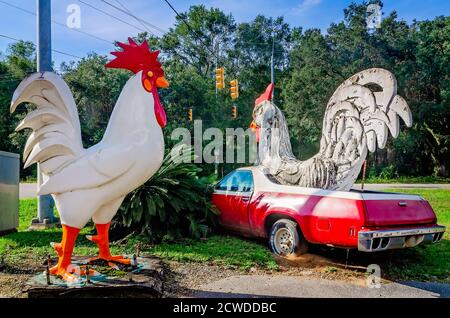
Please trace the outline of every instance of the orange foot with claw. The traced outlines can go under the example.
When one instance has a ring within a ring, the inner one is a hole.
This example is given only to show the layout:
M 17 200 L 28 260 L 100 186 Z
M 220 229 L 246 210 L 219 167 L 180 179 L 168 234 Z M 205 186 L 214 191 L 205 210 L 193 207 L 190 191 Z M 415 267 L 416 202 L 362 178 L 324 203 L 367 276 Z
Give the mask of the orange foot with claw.
M 98 245 L 99 249 L 99 256 L 95 258 L 90 259 L 91 262 L 99 259 L 104 260 L 108 262 L 109 266 L 114 267 L 118 267 L 113 263 L 119 263 L 127 265 L 131 265 L 131 260 L 125 257 L 120 255 L 116 256 L 111 255 L 109 245 L 109 231 L 110 223 L 105 224 L 96 224 L 97 235 L 93 236 L 90 235 L 86 236 L 88 240 L 94 242 Z
M 74 274 L 76 267 L 72 265 L 71 260 L 72 255 L 73 251 L 76 241 L 80 229 L 74 228 L 69 226 L 63 225 L 63 235 L 61 243 L 50 243 L 54 248 L 58 254 L 58 264 L 54 266 L 49 269 L 51 275 L 60 276 L 64 281 L 71 282 L 78 282 L 78 276 Z

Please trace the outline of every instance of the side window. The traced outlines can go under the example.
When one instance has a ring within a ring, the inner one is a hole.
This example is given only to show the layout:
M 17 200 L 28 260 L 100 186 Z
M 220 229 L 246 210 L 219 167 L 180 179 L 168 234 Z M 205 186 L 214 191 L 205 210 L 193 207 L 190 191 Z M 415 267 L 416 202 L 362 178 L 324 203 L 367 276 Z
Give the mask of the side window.
M 233 172 L 225 177 L 216 187 L 217 190 L 235 192 L 253 192 L 253 179 L 251 171 L 243 170 L 239 170 L 234 172 Z
M 230 188 L 231 178 L 234 174 L 235 173 L 231 173 L 226 176 L 216 185 L 215 189 L 218 190 L 225 191 L 229 191 Z
M 253 179 L 252 172 L 243 170 L 244 171 L 239 171 L 240 178 L 239 183 L 239 187 L 238 191 L 241 192 L 252 192 L 253 190 Z

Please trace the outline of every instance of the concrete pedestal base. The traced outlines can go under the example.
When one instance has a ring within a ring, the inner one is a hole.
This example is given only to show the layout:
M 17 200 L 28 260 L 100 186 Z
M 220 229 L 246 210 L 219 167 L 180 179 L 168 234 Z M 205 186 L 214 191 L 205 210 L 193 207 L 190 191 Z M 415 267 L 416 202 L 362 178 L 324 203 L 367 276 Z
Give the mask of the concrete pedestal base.
M 29 230 L 31 231 L 36 230 L 40 230 L 52 228 L 57 227 L 61 227 L 60 220 L 57 218 L 54 219 L 54 222 L 50 222 L 50 220 L 48 219 L 44 219 L 43 222 L 39 222 L 39 219 L 35 218 L 36 219 L 33 219 L 31 224 L 28 229 Z

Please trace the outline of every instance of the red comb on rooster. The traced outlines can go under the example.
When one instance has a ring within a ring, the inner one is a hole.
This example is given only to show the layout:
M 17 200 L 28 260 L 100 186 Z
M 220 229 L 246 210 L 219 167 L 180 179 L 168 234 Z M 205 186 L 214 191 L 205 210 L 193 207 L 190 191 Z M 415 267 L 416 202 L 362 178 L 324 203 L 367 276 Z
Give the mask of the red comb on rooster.
M 268 85 L 265 91 L 260 97 L 256 99 L 255 104 L 255 108 L 260 104 L 265 101 L 271 101 L 272 99 L 274 87 L 275 85 L 272 83 Z
M 106 67 L 113 68 L 120 68 L 129 70 L 136 74 L 141 70 L 152 69 L 154 73 L 160 76 L 164 76 L 164 72 L 161 67 L 161 63 L 157 59 L 160 52 L 159 50 L 152 52 L 149 47 L 147 41 L 143 41 L 139 46 L 132 38 L 128 38 L 129 44 L 118 42 L 118 46 L 124 51 L 119 51 L 111 52 L 112 55 L 116 56 L 116 58 L 105 65 Z
M 264 93 L 262 94 L 256 99 L 255 104 L 253 115 L 253 120 L 250 126 L 251 130 L 256 134 L 256 141 L 259 142 L 260 140 L 260 127 L 256 124 L 255 120 L 256 114 L 261 104 L 266 101 L 271 101 L 273 96 L 273 92 L 275 85 L 272 83 L 267 86 L 267 87 Z
M 151 51 L 146 40 L 144 40 L 139 46 L 132 38 L 128 38 L 129 44 L 118 42 L 118 46 L 123 50 L 110 53 L 117 57 L 105 65 L 105 67 L 126 69 L 131 71 L 136 74 L 142 71 L 141 79 L 143 88 L 148 92 L 154 94 L 155 112 L 158 123 L 162 127 L 166 126 L 167 121 L 165 112 L 161 104 L 157 90 L 157 88 L 165 88 L 169 86 L 169 84 L 165 78 L 161 63 L 157 59 L 160 51 Z

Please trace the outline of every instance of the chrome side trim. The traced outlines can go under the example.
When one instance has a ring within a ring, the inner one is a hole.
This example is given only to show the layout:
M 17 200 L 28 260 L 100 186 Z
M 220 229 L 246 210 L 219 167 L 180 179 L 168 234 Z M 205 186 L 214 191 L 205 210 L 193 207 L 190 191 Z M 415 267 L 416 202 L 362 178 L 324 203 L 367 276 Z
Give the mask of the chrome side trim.
M 247 192 L 241 191 L 242 192 L 236 191 L 216 190 L 214 190 L 213 194 L 222 195 L 238 196 L 247 197 L 251 197 L 253 192 L 254 191 L 245 191 Z
M 394 249 L 413 247 L 423 243 L 435 243 L 441 240 L 446 227 L 437 225 L 432 227 L 407 229 L 360 231 L 358 234 L 358 250 L 365 252 L 373 252 Z

